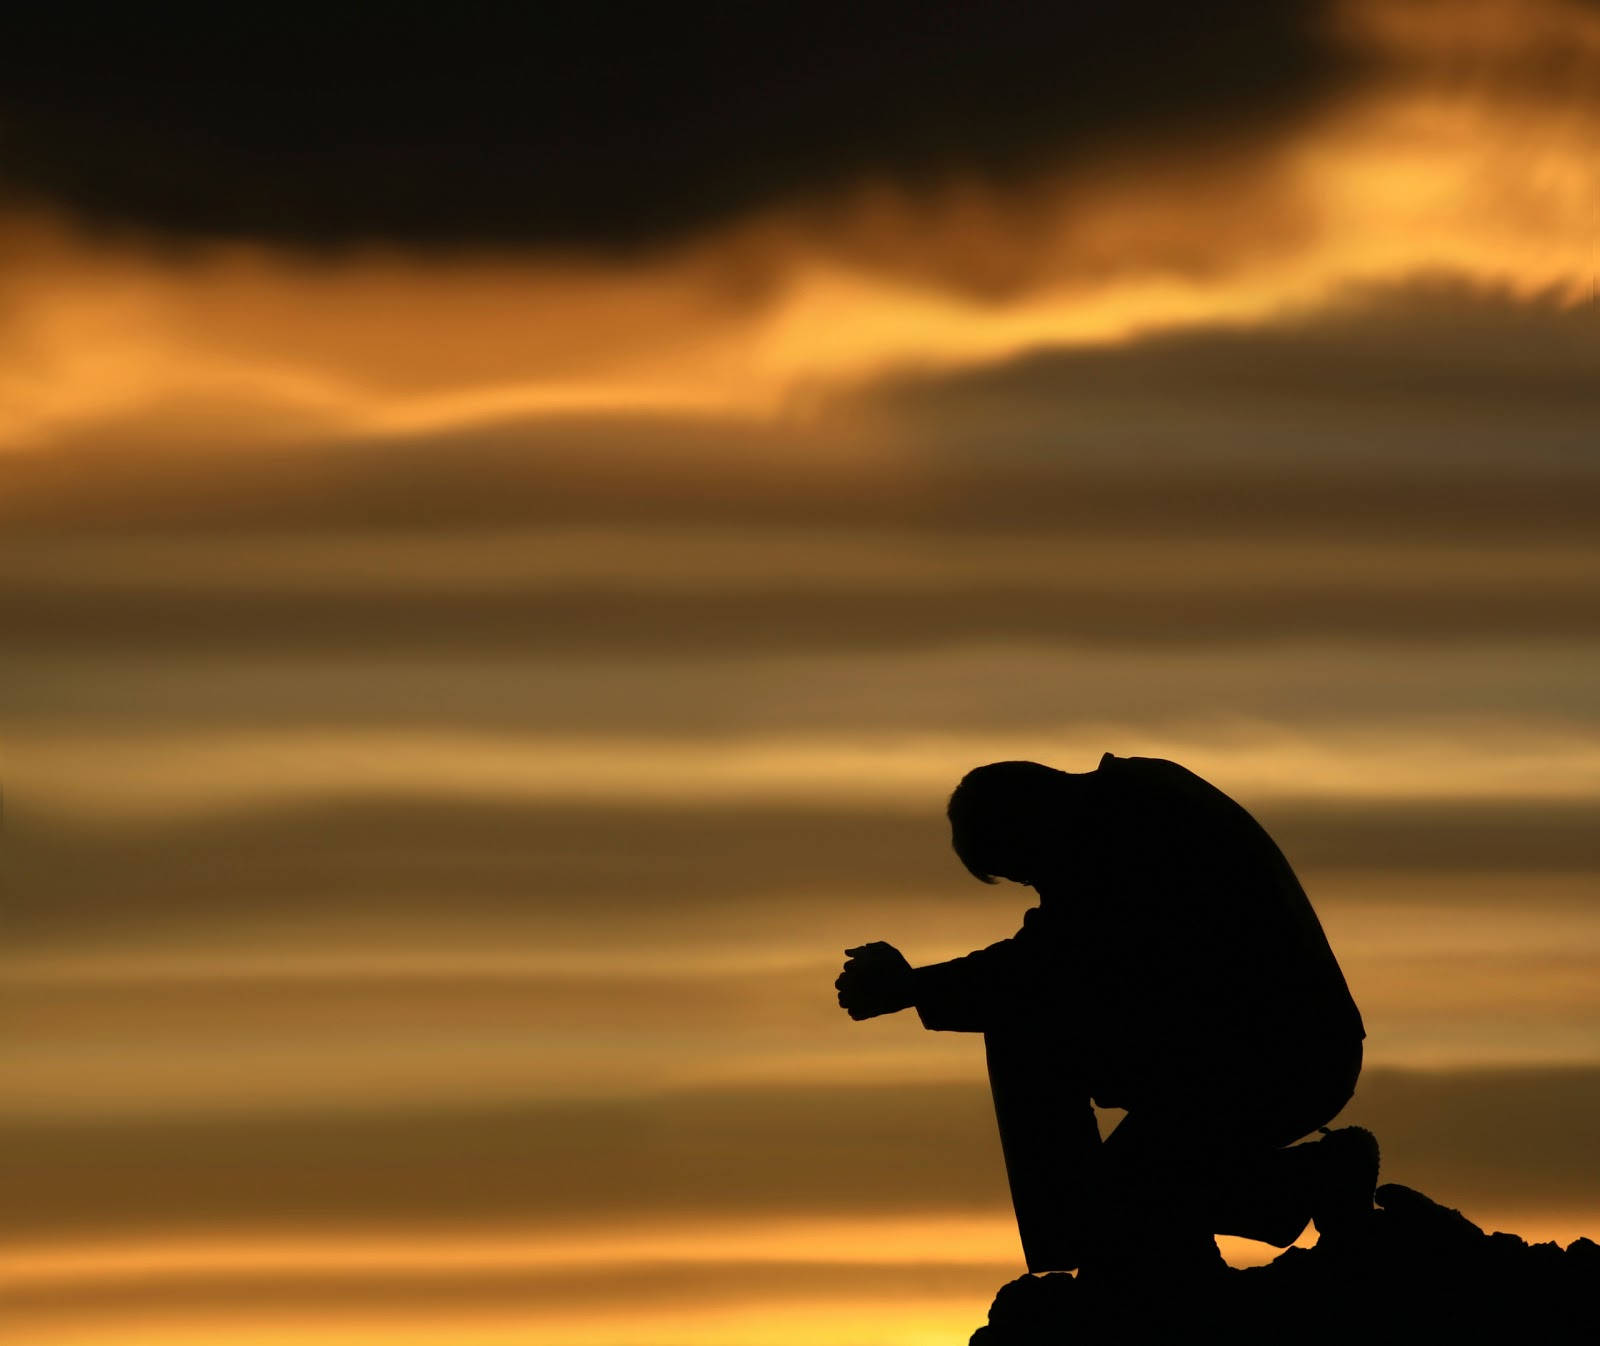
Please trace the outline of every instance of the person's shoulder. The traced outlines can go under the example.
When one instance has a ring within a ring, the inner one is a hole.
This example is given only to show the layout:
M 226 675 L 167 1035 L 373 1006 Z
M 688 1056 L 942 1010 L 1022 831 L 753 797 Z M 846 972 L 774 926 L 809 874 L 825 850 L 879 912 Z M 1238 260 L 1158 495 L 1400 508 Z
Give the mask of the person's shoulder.
M 1235 803 L 1223 791 L 1190 769 L 1168 759 L 1148 757 L 1118 757 L 1108 752 L 1102 757 L 1099 772 L 1107 781 L 1147 796 L 1162 795 L 1194 801 L 1205 800 L 1214 803 Z
M 1210 785 L 1188 768 L 1167 759 L 1148 757 L 1120 757 L 1108 752 L 1103 755 L 1098 770 L 1108 774 L 1111 778 L 1156 781 L 1190 781 L 1205 785 Z

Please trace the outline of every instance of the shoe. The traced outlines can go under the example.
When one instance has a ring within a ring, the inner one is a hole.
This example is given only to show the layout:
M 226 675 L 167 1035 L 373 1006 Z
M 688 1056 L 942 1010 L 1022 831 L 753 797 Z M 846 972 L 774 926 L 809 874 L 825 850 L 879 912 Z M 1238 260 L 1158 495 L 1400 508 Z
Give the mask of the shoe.
M 1321 1127 L 1322 1139 L 1301 1147 L 1313 1161 L 1311 1196 L 1311 1217 L 1321 1239 L 1341 1239 L 1358 1229 L 1372 1212 L 1380 1164 L 1380 1149 L 1374 1133 L 1362 1127 L 1350 1126 L 1331 1131 Z

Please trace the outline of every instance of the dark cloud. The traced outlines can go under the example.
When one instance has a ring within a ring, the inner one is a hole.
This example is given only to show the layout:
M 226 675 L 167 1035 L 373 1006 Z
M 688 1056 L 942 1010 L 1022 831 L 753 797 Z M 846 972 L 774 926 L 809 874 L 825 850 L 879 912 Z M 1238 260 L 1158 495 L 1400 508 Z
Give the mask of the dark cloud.
M 94 1233 L 389 1228 L 556 1230 L 584 1223 L 685 1221 L 703 1217 L 1005 1211 L 1005 1184 L 987 1089 L 973 1084 L 727 1090 L 458 1112 L 434 1111 L 183 1119 L 12 1122 L 0 1134 L 0 1172 L 8 1195 L 3 1217 L 11 1238 Z M 1600 1177 L 1592 1160 L 1600 1121 L 1600 1069 L 1576 1068 L 1440 1072 L 1368 1071 L 1344 1119 L 1373 1127 L 1384 1144 L 1386 1176 L 1466 1209 L 1583 1214 L 1600 1208 Z
M 593 932 L 595 921 L 658 919 L 692 926 L 697 905 L 722 922 L 740 904 L 753 920 L 765 894 L 849 890 L 899 894 L 960 891 L 972 886 L 952 858 L 938 806 L 926 818 L 834 811 L 739 809 L 625 810 L 511 807 L 438 801 L 329 804 L 131 832 L 102 832 L 46 822 L 14 809 L 6 850 L 16 878 L 8 927 L 14 939 L 81 938 L 90 924 L 104 934 L 248 920 L 248 913 L 300 920 L 322 914 L 448 922 L 477 915 L 535 919 Z
M 403 1223 L 438 1227 L 511 1226 L 543 1231 L 576 1223 L 733 1213 L 833 1213 L 904 1208 L 923 1211 L 997 1208 L 1005 1198 L 988 1099 L 982 1089 L 929 1086 L 867 1090 L 834 1087 L 811 1090 L 736 1092 L 522 1106 L 491 1111 L 362 1113 L 106 1122 L 10 1123 L 0 1130 L 0 1168 L 9 1194 L 3 1218 L 16 1236 L 64 1230 L 194 1229 Z M 926 1179 L 943 1173 L 936 1189 Z
M 1512 562 L 1503 575 L 1447 585 L 1428 574 L 1343 577 L 1335 573 L 1285 584 L 1276 579 L 1271 548 L 1262 548 L 1257 589 L 1247 584 L 1184 585 L 1176 562 L 1170 587 L 1156 580 L 1126 587 L 1110 574 L 1103 584 L 1063 592 L 1044 578 L 1036 585 L 970 582 L 940 589 L 861 586 L 857 591 L 662 594 L 649 580 L 599 591 L 381 594 L 244 589 L 214 593 L 130 589 L 118 583 L 47 592 L 0 591 L 0 625 L 14 643 L 57 654 L 221 652 L 266 655 L 286 649 L 317 654 L 539 654 L 554 657 L 807 653 L 892 651 L 990 642 L 1096 644 L 1144 647 L 1259 640 L 1408 640 L 1464 644 L 1494 640 L 1583 640 L 1592 635 L 1600 578 L 1589 565 L 1531 586 Z
M 108 976 L 85 980 L 43 978 L 20 980 L 8 989 L 8 1030 L 32 1042 L 53 1041 L 67 1054 L 86 1037 L 129 1032 L 133 1025 L 144 1043 L 183 1041 L 206 1024 L 226 1024 L 231 1040 L 240 1050 L 262 1040 L 302 1034 L 373 1033 L 377 1038 L 457 1032 L 535 1035 L 555 1022 L 591 1034 L 622 1029 L 644 1034 L 669 1023 L 674 1032 L 760 1033 L 815 1031 L 826 1041 L 842 1023 L 831 985 L 842 957 L 823 947 L 813 966 L 797 971 L 708 972 L 702 969 L 673 973 L 669 965 L 657 973 L 615 974 L 474 971 L 403 975 L 308 976 L 239 973 Z
M 1600 1070 L 1589 1068 L 1421 1072 L 1369 1070 L 1342 1119 L 1372 1127 L 1383 1145 L 1387 1180 L 1414 1186 L 1472 1216 L 1474 1205 L 1509 1210 L 1574 1212 L 1594 1216 L 1600 1229 L 1600 1171 L 1592 1161 L 1600 1140 Z
M 1591 804 L 1519 801 L 1423 802 L 1383 801 L 1364 806 L 1329 804 L 1313 808 L 1276 804 L 1254 810 L 1302 872 L 1346 869 L 1475 873 L 1543 873 L 1588 872 L 1596 866 L 1596 851 L 1582 840 L 1586 825 L 1592 827 L 1594 812 Z
M 1093 646 L 1067 641 L 998 648 L 954 640 L 939 650 L 855 651 L 775 658 L 683 650 L 640 661 L 490 653 L 329 656 L 279 649 L 269 661 L 250 651 L 203 650 L 184 658 L 135 650 L 107 651 L 95 659 L 15 649 L 0 679 L 6 721 L 35 730 L 181 736 L 269 729 L 300 735 L 326 730 L 362 734 L 408 732 L 492 735 L 524 743 L 537 736 L 596 735 L 600 745 L 636 737 L 641 746 L 705 735 L 720 743 L 745 734 L 784 739 L 922 733 L 935 722 L 948 732 L 1054 744 L 1081 718 L 1097 726 L 1137 724 L 1182 741 L 1226 721 L 1314 726 L 1323 733 L 1340 724 L 1497 720 L 1502 725 L 1581 727 L 1594 716 L 1594 642 L 1544 643 L 1531 652 L 1487 639 L 1466 647 L 1399 641 L 1341 649 L 1316 641 L 1189 648 Z M 407 545 L 398 541 L 380 554 L 399 559 Z M 1546 575 L 1573 559 L 1559 554 Z
M 13 806 L 8 824 L 8 937 L 14 947 L 145 947 L 182 929 L 251 929 L 269 923 L 351 922 L 384 943 L 407 922 L 484 939 L 479 923 L 523 922 L 525 949 L 537 949 L 536 930 L 595 937 L 623 922 L 637 941 L 686 941 L 712 932 L 814 931 L 851 911 L 884 913 L 884 908 L 995 907 L 995 892 L 974 885 L 953 859 L 937 799 L 923 815 L 773 808 L 592 809 L 372 800 L 319 804 L 131 831 L 49 823 Z M 1535 874 L 1590 873 L 1595 867 L 1592 806 L 1506 803 L 1257 808 L 1302 874 L 1360 871 Z M 1025 906 L 1020 893 L 999 903 L 1008 912 Z
M 555 524 L 679 522 L 746 526 L 905 525 L 935 535 L 1005 526 L 1091 535 L 1322 537 L 1513 540 L 1591 537 L 1600 479 L 1587 461 L 1518 463 L 1513 458 L 1521 439 L 1513 421 L 1502 425 L 1503 460 L 1445 472 L 1402 460 L 1380 464 L 1301 461 L 1286 438 L 1281 460 L 1251 464 L 1212 461 L 1219 432 L 1180 431 L 1165 446 L 1190 457 L 1153 475 L 1098 454 L 1085 461 L 1056 436 L 1028 437 L 1036 452 L 983 455 L 985 442 L 1007 445 L 1002 429 L 959 452 L 946 435 L 939 458 L 890 474 L 869 456 L 856 467 L 814 467 L 815 442 L 720 424 L 667 428 L 645 420 L 606 419 L 507 427 L 486 435 L 440 436 L 412 444 L 263 451 L 120 449 L 116 427 L 101 428 L 99 449 L 7 454 L 0 519 L 14 535 L 158 529 L 176 535 L 217 530 L 490 528 Z
M 36 11 L 8 28 L 0 85 L 7 183 L 16 195 L 42 197 L 92 218 L 198 234 L 246 235 L 314 245 L 377 238 L 413 243 L 643 244 L 766 202 L 874 178 L 916 184 L 953 169 L 1003 178 L 1131 142 L 1159 139 L 1176 147 L 1264 142 L 1353 76 L 1351 54 L 1328 39 L 1324 3 L 1174 5 L 1147 0 L 1055 6 L 1010 1 L 994 4 L 717 5 L 615 12 L 576 4 L 512 8 L 389 6 L 380 22 L 358 8 L 289 9 Z
M 1496 463 L 1542 461 L 1552 469 L 1593 468 L 1600 435 L 1600 361 L 1595 352 L 1593 309 L 1552 294 L 1523 298 L 1454 281 L 1435 279 L 1346 293 L 1318 312 L 1235 328 L 1215 327 L 1150 336 L 1132 344 L 1048 350 L 975 371 L 879 386 L 870 394 L 928 454 L 968 461 L 979 451 L 1023 459 L 1098 461 L 1127 454 L 1182 471 L 1184 460 L 1202 452 L 1225 470 L 1229 463 L 1274 461 L 1310 471 L 1424 464 L 1455 474 Z

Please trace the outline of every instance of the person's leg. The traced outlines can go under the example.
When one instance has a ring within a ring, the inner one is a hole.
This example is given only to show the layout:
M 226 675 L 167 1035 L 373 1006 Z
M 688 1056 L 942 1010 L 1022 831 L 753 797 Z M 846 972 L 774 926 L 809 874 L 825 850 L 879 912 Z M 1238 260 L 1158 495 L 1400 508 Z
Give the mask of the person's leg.
M 1069 1069 L 1063 1070 L 1061 1055 L 1033 1034 L 992 1032 L 984 1035 L 990 1080 L 1008 1179 L 1026 1264 L 1031 1273 L 1077 1269 L 1088 1242 L 1093 1239 L 1093 1194 L 1096 1189 L 1100 1135 L 1086 1084 Z
M 1358 1127 L 1345 1127 L 1308 1144 L 1293 1144 L 1317 1129 L 1325 1129 L 1351 1099 L 1364 1060 L 1360 1041 L 1341 1049 L 1331 1049 L 1305 1060 L 1298 1071 L 1286 1072 L 1286 1083 L 1273 1103 L 1260 1105 L 1257 1111 L 1262 1136 L 1270 1146 L 1246 1156 L 1233 1181 L 1220 1195 L 1213 1216 L 1216 1231 L 1287 1247 L 1313 1219 L 1322 1237 L 1334 1227 L 1355 1224 L 1372 1208 L 1372 1192 L 1377 1180 L 1378 1150 L 1373 1134 Z
M 1093 1249 L 1085 1257 L 1085 1270 L 1099 1278 L 1117 1278 L 1128 1275 L 1206 1276 L 1222 1268 L 1209 1215 L 1236 1159 L 1235 1147 L 1187 1111 L 1133 1107 L 1105 1141 L 1098 1156 Z
M 1168 1096 L 1165 1105 L 1135 1108 L 1107 1140 L 1101 1157 L 1112 1238 L 1130 1246 L 1167 1237 L 1163 1230 L 1187 1244 L 1198 1234 L 1229 1234 L 1287 1247 L 1330 1202 L 1359 1206 L 1360 1192 L 1332 1192 L 1329 1183 L 1361 1186 L 1365 1144 L 1296 1146 L 1292 1143 L 1331 1121 L 1350 1099 L 1361 1067 L 1360 1044 L 1347 1050 L 1307 1056 L 1256 1084 L 1237 1081 L 1219 1091 L 1198 1087 Z

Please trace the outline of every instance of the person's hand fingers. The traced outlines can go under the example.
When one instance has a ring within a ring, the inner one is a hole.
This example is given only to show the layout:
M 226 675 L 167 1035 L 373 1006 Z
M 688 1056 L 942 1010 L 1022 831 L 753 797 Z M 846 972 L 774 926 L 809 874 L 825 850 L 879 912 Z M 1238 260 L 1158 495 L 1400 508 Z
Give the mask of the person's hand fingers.
M 845 950 L 847 957 L 855 957 L 864 955 L 868 956 L 892 947 L 883 941 L 874 941 L 863 945 Z

